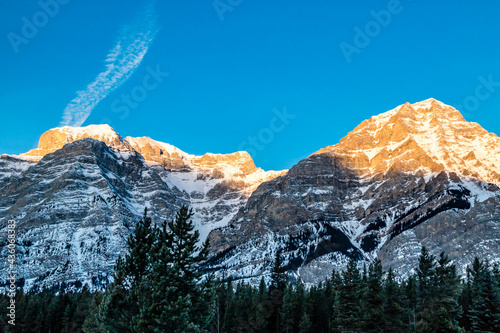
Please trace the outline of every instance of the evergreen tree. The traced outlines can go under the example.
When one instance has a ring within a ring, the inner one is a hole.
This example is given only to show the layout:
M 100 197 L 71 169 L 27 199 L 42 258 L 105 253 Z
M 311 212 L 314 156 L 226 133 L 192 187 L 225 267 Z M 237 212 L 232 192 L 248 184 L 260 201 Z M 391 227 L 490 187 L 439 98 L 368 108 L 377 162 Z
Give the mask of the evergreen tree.
M 471 325 L 472 332 L 500 332 L 500 298 L 498 284 L 493 273 L 488 264 L 480 261 L 476 258 L 470 270 L 471 284 L 471 304 L 469 314 Z
M 418 301 L 417 292 L 417 281 L 416 276 L 410 275 L 407 280 L 404 284 L 405 300 L 405 306 L 407 313 L 407 323 L 410 328 L 410 332 L 417 332 L 416 326 L 417 320 L 417 299 Z
M 366 276 L 366 291 L 364 296 L 363 309 L 363 319 L 362 328 L 363 332 L 383 332 L 383 328 L 382 324 L 383 320 L 383 296 L 382 294 L 383 286 L 382 282 L 383 278 L 383 271 L 381 262 L 379 259 L 375 259 L 369 266 Z
M 295 306 L 294 302 L 295 298 L 295 295 L 292 284 L 288 284 L 284 292 L 282 310 L 281 314 L 282 320 L 281 325 L 282 323 L 282 331 L 286 333 L 290 333 L 294 332 L 295 323 L 294 322 L 294 316 Z
M 100 305 L 97 318 L 102 330 L 112 332 L 135 332 L 140 310 L 139 304 L 140 286 L 144 278 L 149 273 L 151 260 L 150 256 L 151 250 L 155 240 L 155 231 L 152 227 L 152 223 L 151 218 L 147 216 L 147 209 L 145 209 L 144 216 L 137 224 L 133 234 L 129 238 L 127 243 L 129 251 L 124 258 L 119 258 L 115 266 L 114 281 L 107 288 Z
M 98 316 L 99 306 L 102 301 L 102 297 L 103 297 L 101 292 L 96 292 L 93 298 L 89 309 L 89 313 L 85 319 L 82 329 L 83 333 L 103 333 L 105 332 L 98 320 Z
M 264 330 L 269 324 L 269 318 L 273 309 L 274 305 L 271 301 L 269 297 L 268 290 L 263 276 L 260 281 L 255 303 L 257 308 L 255 315 L 255 327 L 261 329 L 259 330 Z
M 437 262 L 435 273 L 434 289 L 435 293 L 433 305 L 434 320 L 432 326 L 435 331 L 460 332 L 461 330 L 458 322 L 462 312 L 462 310 L 458 301 L 460 293 L 460 279 L 457 274 L 455 265 L 451 264 L 449 258 L 442 252 Z
M 312 324 L 308 314 L 306 313 L 308 312 L 304 312 L 301 320 L 299 326 L 299 333 L 311 333 L 315 332 L 312 330 Z
M 281 252 L 280 248 L 276 253 L 271 272 L 271 284 L 269 290 L 269 298 L 272 305 L 272 309 L 271 314 L 269 318 L 269 330 L 272 332 L 279 332 L 281 325 L 281 318 L 280 314 L 283 301 L 284 292 L 286 287 L 287 281 L 287 276 L 283 268 L 283 261 Z
M 383 291 L 383 317 L 381 325 L 383 332 L 399 332 L 408 331 L 409 326 L 403 301 L 403 294 L 399 285 L 396 281 L 392 268 L 389 268 L 386 279 L 384 280 Z
M 128 239 L 129 252 L 124 258 L 117 261 L 113 282 L 107 289 L 100 304 L 97 317 L 101 329 L 111 332 L 201 332 L 208 327 L 215 309 L 213 288 L 211 279 L 200 281 L 199 264 L 206 259 L 208 252 L 208 241 L 201 247 L 197 246 L 200 232 L 195 231 L 191 219 L 193 212 L 185 206 L 179 210 L 174 221 L 163 222 L 160 228 L 154 228 L 146 210 L 143 219 L 138 223 L 134 232 Z
M 345 270 L 342 274 L 342 282 L 339 288 L 336 299 L 337 317 L 335 318 L 336 330 L 341 331 L 359 331 L 361 324 L 360 322 L 362 317 L 361 304 L 361 298 L 364 292 L 362 281 L 362 277 L 355 261 L 350 260 Z
M 425 332 L 430 330 L 430 325 L 433 319 L 434 314 L 433 311 L 433 303 L 435 295 L 434 283 L 436 262 L 434 256 L 430 254 L 426 248 L 422 246 L 421 254 L 419 258 L 419 265 L 417 271 L 417 313 L 416 311 L 417 320 L 416 324 L 417 332 L 423 331 Z
M 141 282 L 139 289 L 141 293 L 140 301 L 140 312 L 136 328 L 140 331 L 149 332 L 201 332 L 207 328 L 211 321 L 215 307 L 213 302 L 214 298 L 212 281 L 208 280 L 200 284 L 199 264 L 207 258 L 208 252 L 208 240 L 201 248 L 197 245 L 199 238 L 199 232 L 195 230 L 191 219 L 194 212 L 184 205 L 177 213 L 175 220 L 162 223 L 161 227 L 155 230 L 156 240 L 152 245 L 150 256 L 150 264 L 147 275 Z
M 342 287 L 342 278 L 340 274 L 334 269 L 329 280 L 331 287 L 331 292 L 330 297 L 332 301 L 331 304 L 331 309 L 330 326 L 329 324 L 330 332 L 340 327 L 340 312 L 342 311 L 340 301 L 340 291 Z
M 279 291 L 283 293 L 287 283 L 287 276 L 283 269 L 283 265 L 282 252 L 280 248 L 276 253 L 271 272 L 271 282 L 270 291 Z
M 462 309 L 462 314 L 459 320 L 459 326 L 467 331 L 471 331 L 471 323 L 470 319 L 471 313 L 470 314 L 471 300 L 471 281 L 470 274 L 471 273 L 467 272 L 467 276 L 465 281 L 462 281 L 461 286 L 461 293 L 459 299 L 459 303 Z

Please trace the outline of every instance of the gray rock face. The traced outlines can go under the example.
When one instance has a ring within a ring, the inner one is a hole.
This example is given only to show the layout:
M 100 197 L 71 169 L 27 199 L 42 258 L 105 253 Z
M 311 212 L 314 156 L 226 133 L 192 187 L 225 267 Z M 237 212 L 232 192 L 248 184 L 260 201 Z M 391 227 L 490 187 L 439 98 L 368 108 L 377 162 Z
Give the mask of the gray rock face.
M 413 104 L 406 103 L 394 109 L 364 121 L 336 145 L 324 148 L 298 163 L 287 174 L 262 184 L 252 194 L 246 204 L 226 227 L 215 230 L 209 235 L 213 254 L 206 268 L 251 281 L 269 273 L 269 261 L 279 248 L 283 251 L 286 264 L 291 273 L 300 275 L 306 282 L 313 283 L 323 280 L 334 269 L 343 269 L 349 258 L 357 260 L 362 264 L 379 256 L 386 270 L 391 267 L 401 276 L 408 275 L 416 266 L 421 247 L 426 245 L 434 255 L 444 250 L 458 266 L 459 272 L 463 274 L 466 266 L 477 256 L 495 262 L 500 262 L 500 216 L 498 208 L 500 197 L 500 138 L 482 128 L 477 124 L 466 122 L 457 110 L 433 99 Z
M 114 151 L 102 142 L 87 138 L 66 145 L 61 149 L 44 157 L 41 161 L 27 169 L 6 187 L 2 189 L 0 200 L 0 219 L 4 228 L 8 219 L 15 219 L 18 226 L 16 231 L 18 248 L 17 264 L 20 276 L 26 280 L 28 288 L 34 285 L 38 287 L 49 286 L 63 282 L 82 282 L 98 284 L 99 279 L 106 279 L 111 271 L 116 259 L 124 253 L 127 238 L 146 205 L 155 208 L 152 212 L 154 220 L 166 217 L 170 218 L 183 203 L 152 169 L 147 166 L 141 156 L 136 154 L 122 155 Z M 7 262 L 1 261 L 0 268 L 5 273 L 4 266 Z M 6 247 L 2 246 L 2 256 L 6 257 Z
M 38 148 L 18 157 L 0 155 L 0 241 L 2 257 L 7 258 L 7 220 L 16 220 L 17 261 L 18 277 L 24 280 L 26 289 L 49 287 L 63 283 L 70 287 L 78 288 L 86 283 L 92 288 L 100 288 L 109 281 L 116 259 L 126 252 L 126 241 L 147 206 L 154 223 L 172 219 L 182 205 L 190 205 L 195 211 L 194 222 L 203 240 L 214 227 L 224 226 L 245 203 L 254 187 L 276 174 L 256 168 L 248 154 L 243 152 L 225 155 L 209 154 L 199 157 L 187 154 L 172 146 L 146 138 L 125 140 L 108 126 L 94 125 L 82 128 L 65 127 L 51 130 L 42 135 Z M 7 260 L 0 261 L 0 281 L 5 282 L 7 275 L 6 268 Z
M 308 283 L 315 283 L 330 275 L 332 269 L 342 269 L 350 258 L 366 263 L 376 257 L 381 259 L 385 269 L 391 267 L 401 276 L 406 276 L 416 265 L 421 246 L 426 246 L 435 254 L 445 251 L 458 266 L 460 273 L 477 256 L 496 262 L 500 260 L 500 212 L 499 208 L 500 191 L 497 186 L 478 180 L 463 180 L 456 175 L 445 171 L 431 175 L 402 172 L 393 172 L 370 178 L 364 178 L 348 167 L 345 159 L 331 152 L 312 156 L 298 163 L 286 175 L 262 184 L 252 195 L 228 226 L 214 231 L 210 234 L 213 255 L 206 268 L 239 278 L 246 279 L 268 274 L 270 266 L 269 260 L 279 248 L 283 251 L 286 267 L 293 273 L 297 273 Z

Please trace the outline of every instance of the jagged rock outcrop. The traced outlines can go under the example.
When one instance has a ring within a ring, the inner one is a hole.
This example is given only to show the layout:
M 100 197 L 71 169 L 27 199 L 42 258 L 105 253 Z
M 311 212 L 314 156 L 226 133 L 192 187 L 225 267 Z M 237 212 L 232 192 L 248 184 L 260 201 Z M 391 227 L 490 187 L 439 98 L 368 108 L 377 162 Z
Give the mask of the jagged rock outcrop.
M 28 160 L 39 161 L 43 156 L 61 149 L 66 144 L 86 138 L 92 138 L 103 142 L 116 150 L 131 150 L 131 146 L 117 133 L 108 125 L 90 125 L 83 128 L 67 126 L 52 129 L 42 134 L 39 141 L 38 147 L 20 156 Z

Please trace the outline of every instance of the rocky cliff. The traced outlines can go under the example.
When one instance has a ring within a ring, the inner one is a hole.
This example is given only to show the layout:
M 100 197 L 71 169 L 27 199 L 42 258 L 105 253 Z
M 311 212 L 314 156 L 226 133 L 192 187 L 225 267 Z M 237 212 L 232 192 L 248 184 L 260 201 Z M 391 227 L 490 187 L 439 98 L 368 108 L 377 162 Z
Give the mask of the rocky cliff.
M 213 255 L 206 269 L 249 280 L 269 273 L 269 260 L 279 248 L 283 251 L 287 267 L 292 274 L 298 274 L 307 282 L 318 282 L 330 274 L 332 269 L 342 269 L 349 258 L 365 263 L 378 256 L 387 270 L 390 266 L 400 275 L 407 275 L 416 265 L 421 246 L 425 245 L 435 254 L 445 250 L 458 265 L 461 273 L 476 255 L 498 263 L 500 259 L 500 214 L 499 208 L 500 139 L 477 124 L 465 121 L 458 111 L 435 100 L 431 99 L 413 105 L 406 103 L 392 110 L 364 121 L 336 145 L 324 148 L 298 163 L 285 175 L 260 185 L 244 206 L 227 226 L 213 231 L 210 235 Z

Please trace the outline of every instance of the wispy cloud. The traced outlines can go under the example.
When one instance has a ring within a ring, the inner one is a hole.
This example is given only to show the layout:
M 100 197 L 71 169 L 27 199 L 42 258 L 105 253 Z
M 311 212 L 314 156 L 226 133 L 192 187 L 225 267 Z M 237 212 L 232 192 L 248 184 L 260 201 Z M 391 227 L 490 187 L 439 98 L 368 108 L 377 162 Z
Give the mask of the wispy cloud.
M 60 125 L 81 126 L 89 116 L 96 105 L 110 93 L 119 87 L 132 75 L 139 65 L 147 52 L 157 33 L 157 17 L 154 10 L 154 4 L 152 1 L 143 12 L 139 13 L 134 21 L 130 24 L 123 27 L 115 45 L 109 52 L 105 60 L 105 71 L 101 72 L 85 89 L 77 92 L 77 96 L 66 106 Z

